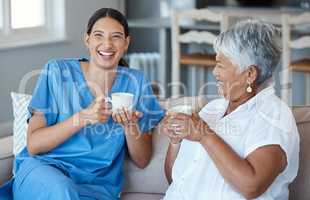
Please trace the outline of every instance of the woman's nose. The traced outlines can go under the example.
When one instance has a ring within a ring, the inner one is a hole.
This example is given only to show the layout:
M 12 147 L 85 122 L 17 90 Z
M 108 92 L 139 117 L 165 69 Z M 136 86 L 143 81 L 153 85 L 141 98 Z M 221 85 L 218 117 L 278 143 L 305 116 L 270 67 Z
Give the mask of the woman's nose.
M 213 76 L 217 77 L 218 75 L 218 69 L 216 64 L 212 72 Z
M 112 38 L 108 36 L 104 38 L 102 42 L 105 46 L 112 46 Z

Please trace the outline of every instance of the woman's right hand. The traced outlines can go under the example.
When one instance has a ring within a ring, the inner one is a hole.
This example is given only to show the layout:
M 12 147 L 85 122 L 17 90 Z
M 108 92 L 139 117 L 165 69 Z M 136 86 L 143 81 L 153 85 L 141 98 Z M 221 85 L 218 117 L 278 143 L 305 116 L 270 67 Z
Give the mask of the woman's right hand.
M 173 122 L 173 116 L 170 114 L 166 114 L 166 115 L 162 121 L 161 120 L 161 124 L 160 133 L 162 133 L 169 137 L 170 141 L 170 143 L 175 144 L 180 144 L 183 138 L 179 135 L 175 133 L 176 131 L 177 130 L 173 130 L 172 126 L 174 125 Z
M 87 108 L 80 111 L 79 114 L 79 121 L 84 125 L 100 123 L 104 123 L 108 120 L 112 113 L 111 107 L 112 109 L 111 103 L 106 101 L 104 97 L 97 97 Z

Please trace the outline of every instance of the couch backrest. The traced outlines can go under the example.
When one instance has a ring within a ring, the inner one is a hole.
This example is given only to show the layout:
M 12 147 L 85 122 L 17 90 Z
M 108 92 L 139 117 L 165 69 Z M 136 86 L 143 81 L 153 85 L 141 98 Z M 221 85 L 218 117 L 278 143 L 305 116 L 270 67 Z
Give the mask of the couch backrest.
M 309 200 L 310 198 L 310 106 L 306 106 L 308 107 L 297 107 L 293 108 L 293 112 L 297 123 L 298 129 L 300 136 L 300 159 L 298 175 L 294 181 L 290 186 L 290 200 Z

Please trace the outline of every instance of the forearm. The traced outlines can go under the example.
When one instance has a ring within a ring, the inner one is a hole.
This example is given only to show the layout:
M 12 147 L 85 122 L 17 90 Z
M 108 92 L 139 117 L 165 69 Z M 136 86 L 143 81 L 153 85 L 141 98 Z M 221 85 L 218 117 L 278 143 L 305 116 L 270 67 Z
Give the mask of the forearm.
M 142 168 L 146 167 L 150 160 L 152 155 L 152 139 L 151 135 L 147 134 L 148 133 L 142 134 L 141 132 L 138 125 L 135 123 L 123 127 L 124 128 L 129 154 L 131 158 L 139 168 Z
M 169 184 L 171 184 L 172 180 L 172 169 L 177 156 L 180 148 L 180 144 L 181 143 L 177 144 L 170 143 L 168 148 L 166 157 L 165 162 L 165 172 L 166 178 Z
M 30 133 L 28 133 L 27 142 L 27 146 L 29 153 L 33 155 L 47 152 L 53 149 L 58 146 L 64 142 L 78 131 L 84 126 L 82 122 L 80 122 L 79 118 L 78 113 L 64 121 L 51 126 L 47 127 L 40 128 Z M 30 131 L 32 130 L 27 130 Z
M 257 189 L 251 187 L 256 187 L 255 180 L 256 182 L 255 170 L 247 160 L 242 158 L 235 153 L 231 147 L 224 142 L 220 137 L 215 134 L 207 134 L 200 142 L 207 152 L 210 157 L 211 157 L 217 168 L 226 181 L 232 185 L 236 190 L 243 194 L 247 194 L 249 191 Z

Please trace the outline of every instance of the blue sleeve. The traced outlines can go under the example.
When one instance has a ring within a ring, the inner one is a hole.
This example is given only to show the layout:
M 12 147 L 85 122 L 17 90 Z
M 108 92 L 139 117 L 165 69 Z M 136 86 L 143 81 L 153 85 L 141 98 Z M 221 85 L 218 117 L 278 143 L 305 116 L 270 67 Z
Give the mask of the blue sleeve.
M 139 126 L 142 133 L 146 133 L 147 132 L 153 128 L 158 124 L 165 114 L 165 113 L 164 109 L 162 109 L 158 102 L 156 97 L 153 93 L 153 91 L 151 87 L 151 83 L 143 76 L 141 86 L 140 96 L 138 101 L 137 108 L 136 106 L 137 111 L 144 113 L 142 117 L 139 121 Z
M 54 61 L 49 61 L 44 67 L 38 79 L 32 98 L 28 107 L 29 115 L 29 120 L 32 115 L 34 111 L 38 111 L 44 114 L 47 126 L 49 126 L 55 124 L 57 119 L 58 113 L 57 99 L 56 98 L 57 85 L 59 85 L 59 77 L 57 77 L 59 73 L 57 71 L 57 63 Z

